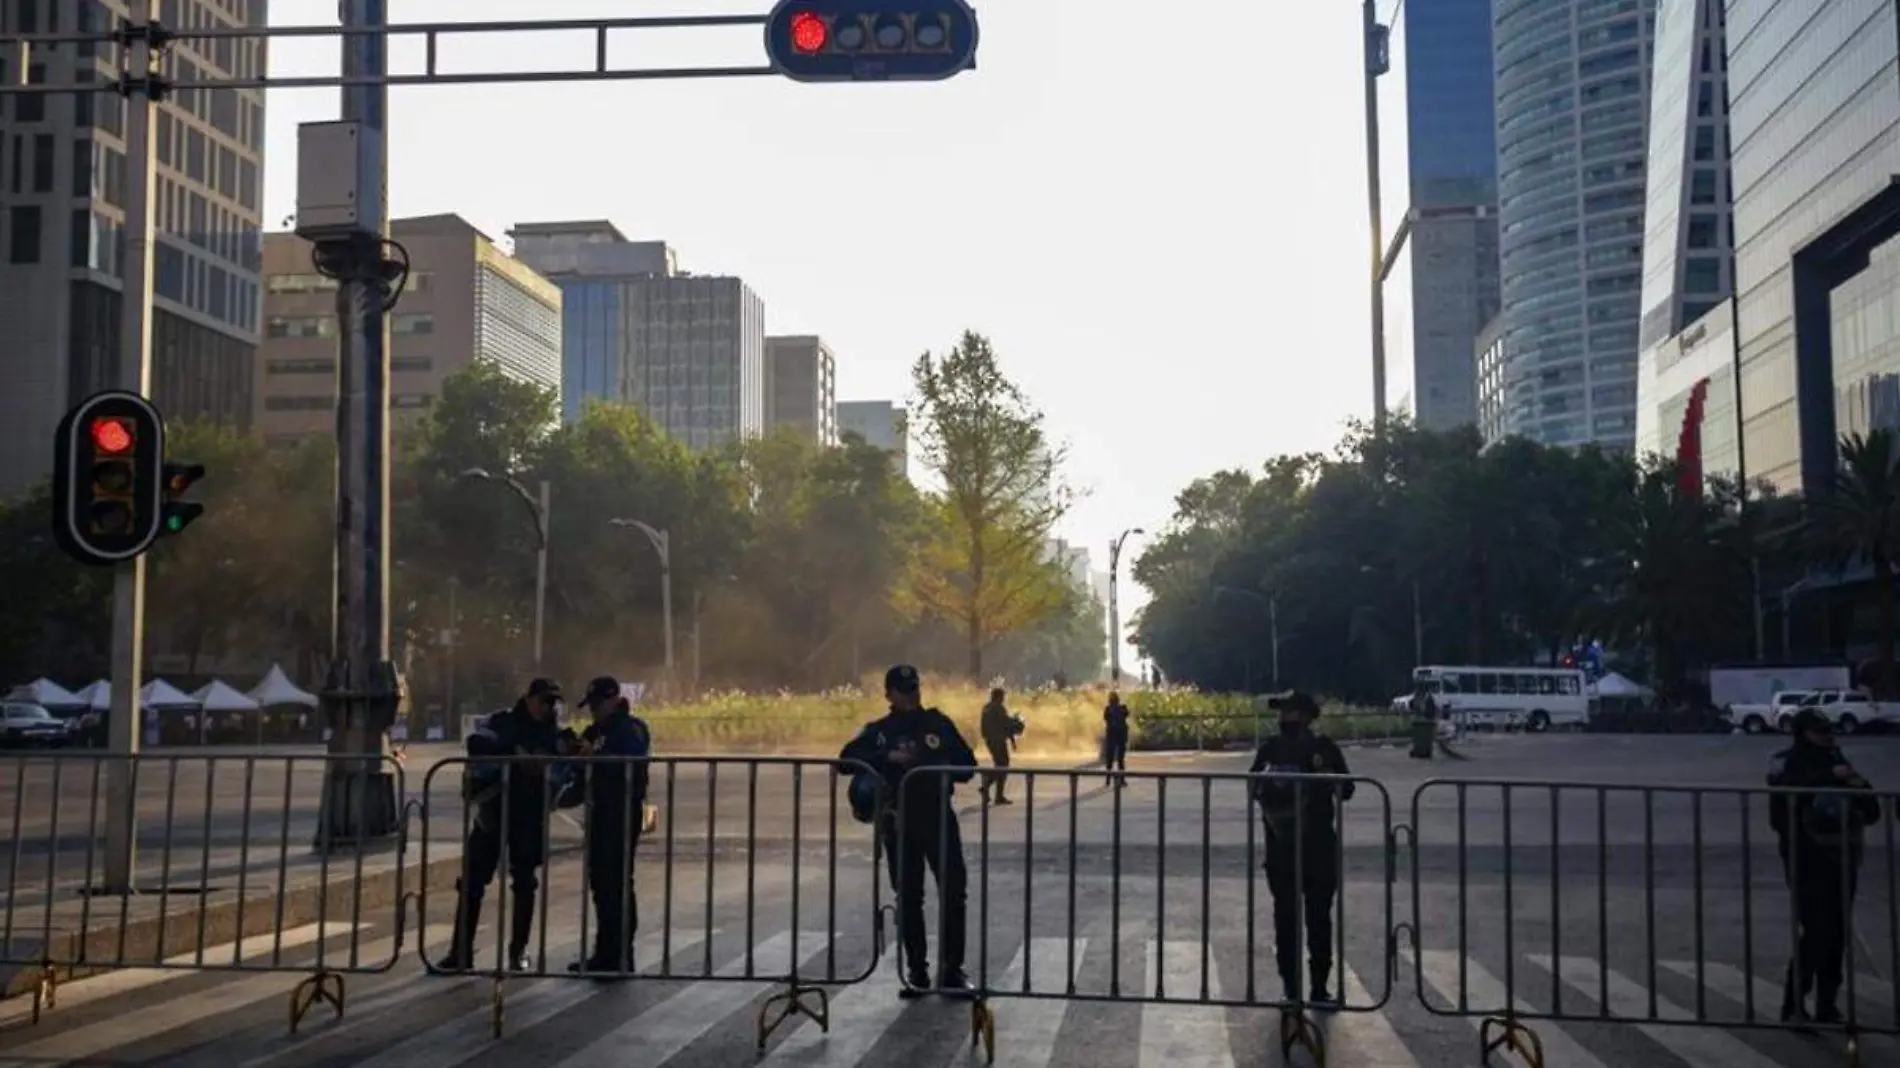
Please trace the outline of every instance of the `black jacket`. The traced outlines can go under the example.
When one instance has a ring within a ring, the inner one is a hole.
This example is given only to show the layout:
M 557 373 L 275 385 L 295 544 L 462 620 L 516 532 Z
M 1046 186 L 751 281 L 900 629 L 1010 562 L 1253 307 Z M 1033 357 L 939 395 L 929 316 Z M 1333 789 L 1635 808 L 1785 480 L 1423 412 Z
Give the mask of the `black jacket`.
M 1865 791 L 1868 796 L 1845 799 L 1839 794 L 1778 794 L 1770 797 L 1769 822 L 1786 849 L 1791 834 L 1799 837 L 1798 850 L 1828 849 L 1837 851 L 1844 843 L 1857 851 L 1862 843 L 1865 827 L 1878 822 L 1882 814 L 1881 801 L 1873 795 L 1871 785 L 1854 773 L 1844 753 L 1836 746 L 1821 747 L 1802 741 L 1773 755 L 1766 784 L 1776 788 Z M 1836 774 L 1836 768 L 1847 768 L 1852 777 L 1844 779 Z
M 1296 804 L 1302 807 L 1303 834 L 1332 834 L 1335 829 L 1335 796 L 1341 801 L 1350 800 L 1356 790 L 1354 782 L 1317 782 L 1288 779 L 1262 779 L 1254 781 L 1254 799 L 1260 806 L 1270 834 L 1293 834 Z M 1332 739 L 1309 730 L 1293 734 L 1276 734 L 1264 740 L 1256 754 L 1249 773 L 1272 772 L 1289 775 L 1350 775 L 1342 751 Z
M 1023 731 L 1022 721 L 1009 713 L 1002 703 L 990 702 L 983 707 L 980 722 L 980 732 L 985 743 L 992 748 L 1004 748 Z
M 1110 737 L 1126 739 L 1129 732 L 1129 710 L 1125 704 L 1113 704 L 1105 706 L 1104 717 L 1106 734 Z
M 485 829 L 499 830 L 503 782 L 507 788 L 507 821 L 510 834 L 541 834 L 550 788 L 551 759 L 528 760 L 521 757 L 553 758 L 563 752 L 563 730 L 550 718 L 538 718 L 528 711 L 524 700 L 512 708 L 490 714 L 465 741 L 471 761 L 465 784 L 466 797 L 479 806 L 477 819 Z M 508 761 L 483 762 L 482 757 L 516 757 Z
M 602 759 L 573 765 L 558 803 L 563 807 L 589 804 L 589 846 L 604 850 L 614 848 L 639 830 L 650 777 L 645 759 L 651 756 L 651 734 L 646 724 L 623 708 L 585 729 L 581 737 L 581 753 L 586 756 L 636 758 L 618 762 Z
M 895 711 L 866 725 L 841 751 L 840 759 L 860 761 L 879 775 L 888 789 L 898 788 L 908 769 L 889 762 L 888 754 L 894 750 L 910 750 L 917 757 L 911 767 L 945 766 L 971 770 L 923 775 L 894 793 L 901 810 L 931 812 L 948 803 L 954 792 L 954 784 L 969 781 L 973 776 L 977 758 L 952 720 L 934 708 L 903 712 Z

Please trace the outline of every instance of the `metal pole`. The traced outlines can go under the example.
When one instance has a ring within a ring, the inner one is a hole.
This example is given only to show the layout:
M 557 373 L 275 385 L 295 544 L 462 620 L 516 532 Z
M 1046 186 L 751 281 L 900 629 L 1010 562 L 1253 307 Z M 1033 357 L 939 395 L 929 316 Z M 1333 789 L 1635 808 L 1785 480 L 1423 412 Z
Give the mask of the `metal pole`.
M 695 589 L 693 603 L 692 680 L 693 684 L 692 693 L 697 696 L 701 682 L 702 660 L 702 646 L 701 639 L 703 620 L 703 596 L 702 591 Z
M 108 743 L 114 758 L 108 768 L 107 852 L 104 861 L 105 891 L 116 895 L 133 892 L 136 867 L 137 801 L 133 793 L 133 766 L 140 747 L 144 601 L 146 584 L 146 558 L 142 555 L 114 568 Z M 131 173 L 126 192 L 119 378 L 120 387 L 145 397 L 150 387 L 154 230 L 151 206 L 156 190 L 155 126 L 158 102 L 150 82 L 126 98 L 126 156 Z M 147 37 L 132 42 L 126 66 L 134 78 L 148 78 L 155 72 L 158 58 Z M 133 25 L 144 26 L 153 18 L 153 0 L 131 0 L 127 14 Z
M 388 732 L 400 700 L 400 685 L 389 655 L 389 468 L 387 291 L 383 268 L 388 230 L 387 187 L 387 87 L 383 84 L 355 84 L 342 89 L 342 119 L 357 124 L 356 184 L 362 229 L 318 247 L 338 277 L 339 367 L 336 425 L 338 454 L 334 655 L 323 703 L 331 731 L 324 818 L 317 842 L 321 848 L 394 833 L 396 822 L 394 784 L 387 770 Z M 386 38 L 365 32 L 342 37 L 342 68 L 345 78 L 379 80 L 387 75 Z M 346 29 L 386 26 L 386 0 L 341 0 L 341 22 Z
M 541 480 L 539 490 L 537 573 L 533 655 L 534 673 L 539 676 L 543 669 L 544 635 L 548 566 L 548 544 L 550 532 L 551 485 L 549 481 Z
M 1119 685 L 1121 679 L 1119 614 L 1118 605 L 1118 562 L 1122 541 L 1118 537 L 1110 545 L 1110 568 L 1108 590 L 1108 617 L 1111 677 L 1112 684 Z
M 1381 203 L 1380 148 L 1377 79 L 1384 65 L 1377 53 L 1381 38 L 1374 0 L 1363 0 L 1362 10 L 1364 63 L 1363 68 L 1367 154 L 1367 178 L 1371 243 L 1370 296 L 1371 347 L 1375 430 L 1383 429 L 1386 419 L 1387 384 L 1384 333 L 1383 270 L 1385 252 Z
M 447 665 L 445 693 L 445 739 L 454 737 L 452 730 L 459 722 L 455 710 L 456 654 L 459 643 L 459 624 L 457 608 L 458 580 L 452 576 L 449 580 L 448 605 L 448 632 Z
M 663 604 L 666 676 L 670 692 L 675 680 L 675 651 L 669 532 L 663 530 L 658 532 L 656 544 L 662 562 L 662 596 Z M 669 692 L 669 698 L 675 696 Z
M 1415 666 L 1422 665 L 1424 660 L 1423 653 L 1423 631 L 1422 608 L 1419 583 L 1415 578 L 1412 583 L 1412 596 L 1413 610 Z
M 1279 635 L 1277 617 L 1277 593 L 1269 594 L 1270 637 L 1272 649 L 1272 681 L 1273 689 L 1277 692 L 1281 686 Z

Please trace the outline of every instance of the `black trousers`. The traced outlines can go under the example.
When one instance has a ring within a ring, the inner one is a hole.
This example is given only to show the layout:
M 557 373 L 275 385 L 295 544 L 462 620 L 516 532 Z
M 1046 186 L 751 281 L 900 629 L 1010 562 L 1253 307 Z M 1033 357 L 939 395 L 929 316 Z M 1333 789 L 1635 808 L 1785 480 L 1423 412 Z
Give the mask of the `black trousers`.
M 985 740 L 994 767 L 998 769 L 1007 769 L 1010 765 L 1010 749 L 1008 741 Z M 1003 770 L 985 772 L 983 791 L 987 794 L 993 791 L 996 797 L 1003 797 L 1006 774 Z
M 930 986 L 925 979 L 929 975 L 923 885 L 926 867 L 936 881 L 942 918 L 938 941 L 944 974 L 962 970 L 966 950 L 967 874 L 959 825 L 953 812 L 947 819 L 927 803 L 924 812 L 910 816 L 900 851 L 897 817 L 886 817 L 880 826 L 897 904 L 897 924 L 905 974 L 916 985 Z
M 498 828 L 483 826 L 471 831 L 465 846 L 463 877 L 457 881 L 458 897 L 451 956 L 464 961 L 472 956 L 476 931 L 487 886 L 493 881 L 502 862 L 502 834 Z M 544 850 L 537 834 L 511 833 L 508 861 L 513 898 L 510 919 L 509 955 L 518 957 L 526 951 L 534 928 L 538 885 L 538 869 L 542 863 Z
M 1314 986 L 1324 984 L 1330 977 L 1333 960 L 1334 906 L 1338 888 L 1339 845 L 1336 833 L 1308 830 L 1302 837 L 1304 857 L 1298 857 L 1293 840 L 1267 833 L 1265 870 L 1273 906 L 1277 964 L 1281 978 L 1288 987 L 1297 987 L 1299 976 L 1302 902 L 1304 906 L 1304 934 Z
M 1802 842 L 1791 865 L 1787 845 L 1782 846 L 1784 873 L 1791 891 L 1798 932 L 1797 944 L 1791 971 L 1790 998 L 1804 998 L 1811 992 L 1817 996 L 1817 1007 L 1839 1008 L 1837 999 L 1845 981 L 1845 963 L 1849 938 L 1847 914 L 1851 911 L 1857 891 L 1859 856 L 1850 854 L 1844 867 L 1842 852 Z
M 638 833 L 627 834 L 616 828 L 602 828 L 595 832 L 609 839 L 592 843 L 589 854 L 588 884 L 597 923 L 593 949 L 588 961 L 590 971 L 630 972 L 633 964 L 632 944 L 638 929 L 638 908 L 634 877 L 634 849 Z
M 1104 771 L 1126 771 L 1126 757 L 1128 746 L 1128 736 L 1124 733 L 1110 733 L 1105 737 L 1104 750 Z

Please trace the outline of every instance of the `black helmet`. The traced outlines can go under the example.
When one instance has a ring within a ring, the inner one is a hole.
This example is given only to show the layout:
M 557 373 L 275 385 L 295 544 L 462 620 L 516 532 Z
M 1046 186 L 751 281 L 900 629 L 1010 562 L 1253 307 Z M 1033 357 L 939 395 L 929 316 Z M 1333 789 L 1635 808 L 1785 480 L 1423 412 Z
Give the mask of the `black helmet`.
M 854 819 L 861 823 L 870 823 L 874 821 L 877 809 L 880 781 L 876 773 L 863 770 L 853 777 L 848 788 L 848 799 Z

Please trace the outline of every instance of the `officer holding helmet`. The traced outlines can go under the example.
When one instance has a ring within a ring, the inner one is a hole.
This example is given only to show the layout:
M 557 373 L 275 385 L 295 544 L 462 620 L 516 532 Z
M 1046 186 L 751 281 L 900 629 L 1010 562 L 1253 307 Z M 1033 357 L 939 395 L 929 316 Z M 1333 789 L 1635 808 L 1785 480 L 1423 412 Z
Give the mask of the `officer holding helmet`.
M 587 804 L 586 850 L 589 888 L 596 918 L 595 944 L 588 958 L 570 967 L 571 972 L 621 976 L 633 970 L 632 943 L 639 923 L 634 881 L 634 854 L 642 829 L 649 777 L 651 738 L 647 724 L 631 714 L 631 704 L 617 679 L 605 675 L 591 680 L 581 702 L 594 720 L 581 735 L 581 752 L 586 756 L 623 758 L 618 761 L 598 760 L 579 764 L 559 801 L 563 808 Z
M 1265 830 L 1265 866 L 1273 909 L 1277 963 L 1289 1003 L 1332 1003 L 1330 986 L 1333 944 L 1333 907 L 1339 880 L 1340 847 L 1335 805 L 1354 796 L 1353 782 L 1317 782 L 1280 778 L 1255 779 L 1254 798 L 1260 808 Z M 1321 710 L 1315 700 L 1304 692 L 1270 698 L 1269 707 L 1279 712 L 1279 733 L 1263 741 L 1250 768 L 1250 774 L 1299 775 L 1348 775 L 1347 763 L 1335 741 L 1310 729 Z M 1300 995 L 1299 977 L 1302 904 L 1311 982 L 1304 999 Z
M 941 990 L 966 991 L 969 985 L 963 969 L 967 902 L 967 872 L 956 814 L 951 808 L 954 784 L 969 781 L 975 774 L 977 759 L 953 722 L 938 709 L 923 707 L 919 674 L 911 665 L 897 665 L 887 671 L 885 682 L 889 714 L 866 725 L 855 739 L 844 747 L 839 759 L 863 763 L 879 777 L 882 789 L 894 792 L 895 808 L 885 808 L 877 830 L 888 858 L 898 906 L 898 932 L 906 968 L 906 984 L 899 996 L 912 998 L 931 988 L 923 904 L 923 874 L 927 865 L 936 879 L 943 920 L 940 936 Z M 855 781 L 851 790 L 854 813 L 875 805 L 867 786 Z M 912 768 L 943 765 L 964 771 L 907 777 Z

